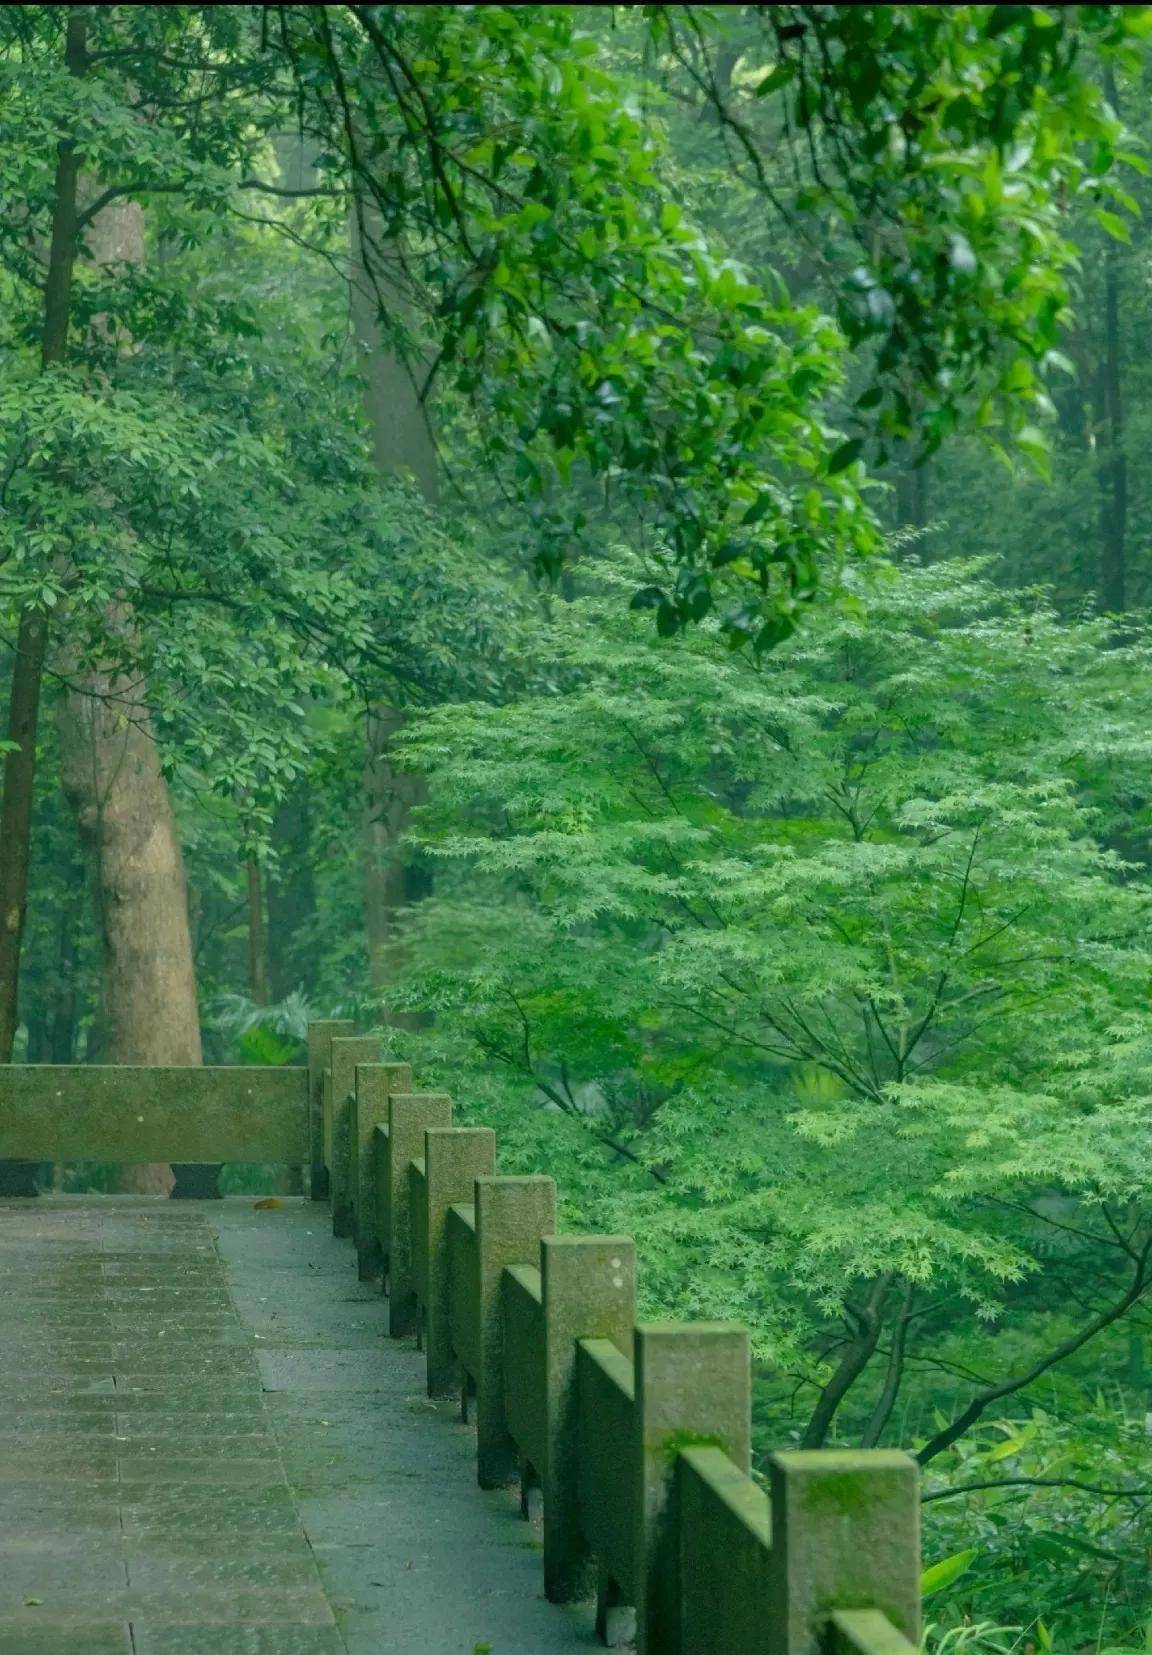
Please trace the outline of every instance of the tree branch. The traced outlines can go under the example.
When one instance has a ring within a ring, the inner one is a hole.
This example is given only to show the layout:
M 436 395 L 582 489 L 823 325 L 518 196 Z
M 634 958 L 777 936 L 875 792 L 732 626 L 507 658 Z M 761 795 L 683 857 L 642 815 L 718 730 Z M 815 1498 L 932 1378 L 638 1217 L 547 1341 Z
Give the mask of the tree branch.
M 866 1368 L 877 1346 L 882 1326 L 882 1306 L 893 1279 L 893 1272 L 886 1272 L 874 1281 L 863 1309 L 855 1315 L 856 1331 L 831 1377 L 822 1389 L 801 1441 L 803 1449 L 817 1449 L 824 1445 L 838 1409 L 847 1393 Z
M 1067 1478 L 1019 1477 L 966 1483 L 926 1493 L 921 1496 L 922 1503 L 959 1496 L 967 1493 L 1019 1486 L 1034 1487 L 1071 1488 L 1108 1498 L 1123 1499 L 1143 1499 L 1152 1498 L 1152 1487 L 1144 1488 L 1113 1489 Z
M 1027 1387 L 1053 1367 L 1078 1351 L 1099 1333 L 1120 1319 L 1135 1305 L 1148 1289 L 1148 1265 L 1152 1242 L 1151 1237 L 1137 1257 L 1137 1266 L 1131 1285 L 1121 1297 L 1090 1321 L 1085 1327 L 1062 1342 L 1026 1370 L 978 1393 L 955 1420 L 928 1440 L 916 1457 L 921 1465 L 925 1465 L 952 1446 L 982 1415 L 992 1404 Z
M 912 1283 L 906 1283 L 902 1298 L 901 1309 L 893 1333 L 884 1383 L 859 1445 L 863 1448 L 875 1447 L 879 1442 L 893 1412 L 903 1376 L 905 1352 L 914 1290 Z

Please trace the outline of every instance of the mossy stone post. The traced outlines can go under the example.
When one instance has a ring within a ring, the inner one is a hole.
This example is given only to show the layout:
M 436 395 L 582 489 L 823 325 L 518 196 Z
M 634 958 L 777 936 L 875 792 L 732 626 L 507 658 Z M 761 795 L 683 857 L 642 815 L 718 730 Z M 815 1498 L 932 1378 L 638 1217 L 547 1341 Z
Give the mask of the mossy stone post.
M 765 1491 L 716 1447 L 686 1447 L 677 1458 L 676 1495 L 679 1537 L 681 1655 L 712 1655 L 718 1647 L 734 1653 L 764 1650 L 764 1631 L 771 1589 L 770 1566 L 771 1535 L 769 1500 Z
M 391 1091 L 409 1092 L 412 1084 L 411 1066 L 403 1063 L 369 1063 L 356 1065 L 351 1104 L 350 1131 L 350 1183 L 349 1202 L 352 1214 L 353 1234 L 358 1256 L 358 1272 L 360 1280 L 372 1280 L 381 1274 L 381 1254 L 376 1227 L 376 1185 L 374 1163 L 374 1138 L 377 1125 L 387 1122 Z
M 635 1243 L 628 1236 L 549 1236 L 541 1241 L 541 1277 L 545 1351 L 545 1464 L 539 1468 L 544 1492 L 544 1559 L 546 1595 L 554 1602 L 578 1601 L 595 1590 L 595 1576 L 579 1517 L 577 1342 L 583 1339 L 607 1339 L 631 1359 L 635 1304 Z
M 308 1089 L 311 1153 L 309 1192 L 313 1200 L 326 1200 L 329 1195 L 329 1179 L 325 1156 L 323 1092 L 323 1077 L 331 1062 L 331 1041 L 333 1037 L 348 1037 L 355 1033 L 355 1025 L 351 1020 L 329 1019 L 310 1022 L 308 1026 L 307 1045 Z
M 323 1157 L 325 1199 L 331 1201 L 331 1170 L 333 1147 L 333 1110 L 332 1073 L 330 1064 L 324 1069 L 321 1076 L 322 1153 Z
M 424 1155 L 426 1130 L 452 1125 L 452 1100 L 447 1093 L 392 1093 L 389 1098 L 384 1197 L 388 1218 L 387 1233 L 380 1238 L 388 1280 L 390 1336 L 401 1337 L 418 1331 L 411 1254 L 412 1219 L 408 1170 L 410 1163 Z
M 350 1202 L 351 1163 L 353 1151 L 351 1133 L 351 1102 L 357 1064 L 378 1061 L 381 1055 L 380 1040 L 370 1037 L 334 1037 L 331 1042 L 331 1155 L 329 1161 L 333 1235 L 346 1238 L 352 1234 L 352 1218 Z
M 750 1461 L 750 1356 L 747 1330 L 734 1323 L 670 1324 L 641 1323 L 635 1329 L 635 1400 L 640 1454 L 637 1551 L 637 1655 L 678 1655 L 682 1649 L 676 1459 L 686 1447 L 706 1445 L 720 1448 L 740 1471 L 747 1473 Z
M 517 1450 L 508 1433 L 504 1401 L 502 1279 L 506 1266 L 530 1263 L 538 1257 L 541 1241 L 556 1230 L 556 1188 L 553 1179 L 543 1176 L 485 1176 L 475 1180 L 476 1253 L 478 1270 L 479 1338 L 476 1409 L 478 1444 L 478 1481 L 482 1488 L 495 1488 L 515 1481 L 519 1471 Z
M 900 1451 L 787 1451 L 774 1455 L 771 1464 L 772 1525 L 770 1619 L 765 1646 L 778 1655 L 815 1655 L 826 1646 L 829 1616 L 834 1609 L 879 1611 L 914 1644 L 918 1643 L 920 1606 L 919 1477 L 915 1460 Z
M 425 1301 L 425 1350 L 429 1396 L 452 1395 L 459 1383 L 458 1366 L 453 1349 L 450 1321 L 450 1262 L 447 1231 L 448 1211 L 453 1204 L 472 1200 L 476 1178 L 495 1172 L 495 1133 L 489 1128 L 442 1127 L 425 1130 L 425 1162 L 427 1198 L 427 1283 Z

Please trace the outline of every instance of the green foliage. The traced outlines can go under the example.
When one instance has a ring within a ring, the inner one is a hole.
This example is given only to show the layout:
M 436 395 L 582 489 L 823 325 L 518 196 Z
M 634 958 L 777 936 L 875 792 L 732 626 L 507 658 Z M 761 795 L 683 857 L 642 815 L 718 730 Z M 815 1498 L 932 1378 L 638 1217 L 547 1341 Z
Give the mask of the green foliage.
M 1143 1625 L 1141 1504 L 1076 1488 L 1143 1488 L 1140 1408 L 1091 1398 L 1097 1376 L 1124 1362 L 1122 1303 L 1150 1237 L 1148 1105 L 1148 893 L 1140 864 L 1149 818 L 1124 781 L 1148 762 L 1148 644 L 1134 627 L 1122 643 L 1102 621 L 1061 622 L 1040 593 L 1005 595 L 980 568 L 953 562 L 859 584 L 849 605 L 824 606 L 766 661 L 722 652 L 707 630 L 663 643 L 620 609 L 631 572 L 607 573 L 598 595 L 559 608 L 546 647 L 550 684 L 505 706 L 449 706 L 423 715 L 410 747 L 431 786 L 422 841 L 439 866 L 438 897 L 412 914 L 413 969 L 400 1004 L 436 1012 L 435 1028 L 397 1043 L 499 1130 L 505 1165 L 557 1172 L 568 1222 L 638 1235 L 646 1309 L 665 1315 L 733 1315 L 751 1324 L 758 1361 L 756 1432 L 765 1449 L 796 1438 L 878 1290 L 882 1337 L 836 1417 L 841 1440 L 860 1440 L 875 1412 L 894 1331 L 906 1338 L 903 1386 L 888 1438 L 914 1449 L 933 1444 L 991 1383 L 1006 1385 L 996 1426 L 975 1419 L 946 1458 L 933 1446 L 930 1492 L 995 1485 L 926 1506 L 928 1558 L 970 1564 L 928 1577 L 942 1642 L 1012 1640 L 1040 1614 L 1060 1642 L 1095 1641 L 1104 1591 L 1115 1644 Z M 1116 1323 L 1090 1334 L 1094 1315 L 1118 1304 Z M 1040 1383 L 1053 1413 L 1036 1414 Z
M 1089 1375 L 1082 1394 L 1065 1393 L 1060 1411 L 1037 1407 L 1026 1416 L 985 1426 L 961 1447 L 949 1478 L 959 1492 L 930 1488 L 924 1517 L 932 1546 L 967 1545 L 974 1555 L 971 1568 L 940 1603 L 950 1625 L 973 1624 L 989 1614 L 1013 1623 L 1028 1638 L 1062 1647 L 1113 1645 L 1142 1648 L 1148 1618 L 1145 1561 L 1148 1537 L 1147 1437 L 1143 1417 L 1133 1417 L 1123 1396 L 1095 1388 Z
M 1110 233 L 1124 237 L 1133 203 L 1117 173 L 1140 161 L 1125 152 L 1123 127 L 1085 66 L 1087 53 L 1136 67 L 1152 14 L 1140 6 L 857 6 L 760 8 L 760 31 L 737 36 L 745 49 L 726 96 L 711 73 L 719 47 L 699 42 L 694 71 L 734 134 L 733 157 L 773 206 L 791 211 L 835 285 L 839 320 L 853 345 L 872 344 L 871 370 L 855 401 L 854 421 L 882 459 L 905 440 L 929 454 L 958 426 L 1007 429 L 1024 451 L 1041 460 L 1045 439 L 1032 422 L 1050 411 L 1044 384 L 1067 312 L 1076 253 L 1068 235 L 1068 206 L 1083 200 Z M 677 7 L 664 8 L 670 33 L 678 33 Z M 798 177 L 777 159 L 794 160 Z
M 876 543 L 855 467 L 866 438 L 837 431 L 826 417 L 848 344 L 878 346 L 872 385 L 856 404 L 856 418 L 885 445 L 916 428 L 930 451 L 956 426 L 1004 420 L 1026 452 L 1044 450 L 1026 409 L 1045 405 L 1039 378 L 1067 303 L 1063 273 L 1072 255 L 1059 221 L 1067 191 L 1107 192 L 1121 128 L 1076 60 L 1082 47 L 1119 52 L 1147 26 L 1143 7 L 1032 8 L 1000 27 L 978 7 L 761 7 L 778 56 L 749 80 L 783 99 L 786 119 L 773 144 L 811 174 L 793 203 L 868 244 L 842 287 L 840 326 L 792 298 L 770 269 L 756 275 L 703 237 L 665 187 L 661 136 L 625 83 L 602 67 L 576 7 L 484 8 L 286 8 L 285 48 L 302 85 L 324 113 L 331 148 L 382 230 L 361 219 L 383 319 L 416 355 L 388 295 L 398 278 L 430 314 L 433 374 L 456 384 L 481 411 L 490 456 L 505 466 L 536 516 L 541 565 L 556 570 L 586 526 L 587 502 L 568 487 L 583 476 L 637 508 L 659 576 L 636 593 L 664 635 L 701 618 L 725 590 L 724 628 L 768 648 L 786 635 L 821 577 Z M 692 38 L 691 74 L 706 77 L 718 24 L 706 8 L 644 8 L 657 50 Z M 749 127 L 716 100 L 775 211 L 781 206 Z
M 419 247 L 406 256 L 408 282 L 429 303 L 436 375 L 452 381 L 478 410 L 489 462 L 502 465 L 532 510 L 539 562 L 555 573 L 585 525 L 586 507 L 570 483 L 588 477 L 644 510 L 649 545 L 668 576 L 651 600 L 665 632 L 710 610 L 715 570 L 761 589 L 730 610 L 728 625 L 758 631 L 757 610 L 789 613 L 812 593 L 821 565 L 870 548 L 875 539 L 853 475 L 829 460 L 839 441 L 821 417 L 821 404 L 839 381 L 842 338 L 829 319 L 771 292 L 707 242 L 660 188 L 661 145 L 629 94 L 597 61 L 597 48 L 570 7 L 362 9 L 351 18 L 330 8 L 287 8 L 299 73 L 329 115 L 334 146 L 341 144 L 352 112 L 371 142 L 344 158 L 355 186 L 380 217 L 385 237 Z M 396 321 L 382 293 L 382 320 Z
M 736 1315 L 751 1323 L 761 1358 L 817 1388 L 830 1371 L 817 1352 L 841 1315 L 852 1325 L 865 1285 L 904 1283 L 927 1343 L 944 1338 L 960 1306 L 981 1325 L 1022 1328 L 1013 1356 L 1025 1371 L 1050 1340 L 1051 1224 L 1083 1225 L 1103 1298 L 1119 1296 L 1129 1267 L 1108 1238 L 1106 1213 L 1144 1241 L 1147 1221 L 1147 893 L 1133 864 L 1099 842 L 1119 768 L 1147 750 L 1146 644 L 1114 647 L 1103 623 L 1061 624 L 1037 594 L 1008 598 L 971 567 L 941 564 L 860 588 L 852 605 L 828 608 L 764 663 L 718 651 L 708 633 L 662 644 L 620 613 L 613 581 L 602 596 L 563 608 L 549 644 L 556 688 L 505 707 L 448 707 L 426 715 L 411 750 L 431 782 L 425 846 L 460 879 L 421 915 L 410 1003 L 432 1008 L 514 1078 L 522 1109 L 534 1099 L 581 1127 L 617 1180 L 599 1210 L 641 1237 L 650 1293 L 675 1312 Z
M 1065 613 L 1096 579 L 1094 542 L 1117 442 L 1131 461 L 1130 519 L 1141 521 L 1143 251 L 1137 102 L 1149 12 L 1136 6 L 389 7 L 90 7 L 86 73 L 64 70 L 64 7 L 6 7 L 0 27 L 0 638 L 28 604 L 53 614 L 50 695 L 93 666 L 140 676 L 181 821 L 207 1042 L 214 1061 L 295 1062 L 313 1008 L 372 1015 L 360 892 L 365 707 L 404 708 L 431 792 L 408 896 L 435 872 L 436 894 L 406 916 L 410 969 L 387 1009 L 432 1012 L 388 1041 L 500 1133 L 503 1166 L 557 1175 L 566 1225 L 637 1233 L 646 1312 L 742 1318 L 754 1329 L 759 1446 L 800 1438 L 847 1347 L 877 1332 L 830 1431 L 930 1449 L 926 1538 L 936 1649 L 1140 1643 L 1148 1620 L 1138 1277 L 1149 1239 L 1148 652 L 1145 628 L 1061 617 L 1045 592 L 998 590 L 1051 574 Z M 76 836 L 56 794 L 54 738 L 43 730 L 22 1057 L 100 1056 L 100 968 Z M 434 402 L 447 507 L 378 479 L 347 318 L 348 211 L 356 214 L 383 335 Z M 1002 564 L 883 568 L 869 464 L 911 466 L 959 431 L 973 436 L 932 459 L 930 511 L 958 521 L 952 544 L 1006 555 Z M 39 349 L 57 144 L 63 134 L 86 158 L 68 363 L 42 376 Z M 1104 295 L 1119 291 L 1133 405 L 1106 443 Z M 247 998 L 247 856 L 264 877 L 274 1006 Z M 132 258 L 96 262 L 96 204 L 144 215 Z M 1059 464 L 1044 486 L 988 465 L 989 441 L 1043 466 L 1055 410 Z M 565 580 L 552 600 L 531 591 L 531 564 Z M 885 1366 L 901 1381 L 890 1413 L 882 1405 Z M 1013 1382 L 968 1420 L 974 1395 Z

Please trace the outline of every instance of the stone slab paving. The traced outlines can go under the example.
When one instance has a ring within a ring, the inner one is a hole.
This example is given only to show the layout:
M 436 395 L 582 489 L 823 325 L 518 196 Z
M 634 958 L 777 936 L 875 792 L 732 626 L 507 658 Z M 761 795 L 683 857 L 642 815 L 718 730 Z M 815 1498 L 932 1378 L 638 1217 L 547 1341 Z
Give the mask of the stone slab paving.
M 0 1336 L 0 1652 L 4 1655 L 476 1655 L 558 1655 L 597 1647 L 588 1610 L 549 1606 L 542 1596 L 538 1530 L 523 1521 L 511 1494 L 482 1494 L 475 1485 L 472 1435 L 450 1403 L 431 1403 L 424 1394 L 422 1357 L 384 1334 L 384 1305 L 373 1288 L 357 1283 L 352 1247 L 331 1238 L 326 1210 L 299 1200 L 261 1211 L 247 1198 L 177 1204 L 145 1197 L 0 1200 L 3 1332 Z

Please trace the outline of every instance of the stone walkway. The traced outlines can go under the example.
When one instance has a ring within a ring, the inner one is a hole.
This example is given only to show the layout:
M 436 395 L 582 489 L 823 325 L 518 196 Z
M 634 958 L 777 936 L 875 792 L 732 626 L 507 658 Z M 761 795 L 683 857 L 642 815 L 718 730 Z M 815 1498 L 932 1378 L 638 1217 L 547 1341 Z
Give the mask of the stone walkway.
M 92 1197 L 0 1202 L 0 1653 L 14 1655 L 552 1655 L 597 1647 L 589 1613 L 550 1606 L 542 1597 L 539 1538 L 509 1494 L 482 1494 L 475 1485 L 472 1436 L 452 1404 L 431 1404 L 423 1394 L 423 1361 L 410 1346 L 386 1339 L 379 1296 L 357 1283 L 352 1247 L 331 1240 L 326 1210 L 301 1201 L 258 1211 L 250 1198 L 203 1204 Z

